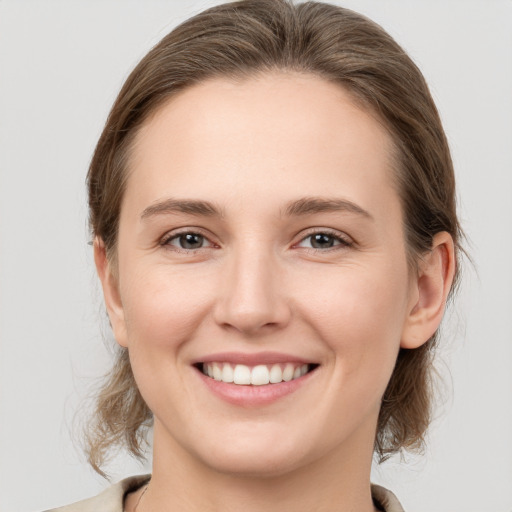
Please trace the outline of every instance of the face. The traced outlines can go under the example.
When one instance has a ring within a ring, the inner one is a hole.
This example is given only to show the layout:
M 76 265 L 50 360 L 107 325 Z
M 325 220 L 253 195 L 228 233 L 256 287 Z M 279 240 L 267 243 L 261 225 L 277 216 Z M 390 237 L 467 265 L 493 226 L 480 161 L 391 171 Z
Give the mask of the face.
M 285 73 L 252 78 L 237 82 L 216 78 L 185 90 L 162 107 L 140 130 L 131 156 L 130 173 L 121 210 L 116 278 L 103 279 L 115 339 L 128 350 L 139 389 L 155 417 L 155 441 L 162 453 L 178 453 L 216 471 L 258 474 L 279 474 L 332 458 L 345 458 L 365 451 L 371 456 L 379 407 L 417 298 L 407 263 L 400 199 L 393 185 L 390 137 L 376 119 L 357 106 L 343 89 L 313 76 Z

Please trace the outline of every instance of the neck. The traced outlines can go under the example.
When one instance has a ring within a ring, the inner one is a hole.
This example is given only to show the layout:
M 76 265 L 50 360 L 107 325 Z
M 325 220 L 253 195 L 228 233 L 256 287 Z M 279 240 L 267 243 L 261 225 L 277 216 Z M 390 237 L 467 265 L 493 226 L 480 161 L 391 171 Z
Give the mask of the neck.
M 327 512 L 340 511 L 374 512 L 370 489 L 370 473 L 372 454 L 372 443 L 348 442 L 311 462 L 282 472 L 267 472 L 263 475 L 221 472 L 204 464 L 176 443 L 155 423 L 154 444 L 156 448 L 153 463 L 153 475 L 151 483 L 136 512 L 175 510 L 186 512 L 195 512 L 199 510 L 206 512 L 233 512 L 241 510 L 245 512 L 279 512 L 283 510 Z

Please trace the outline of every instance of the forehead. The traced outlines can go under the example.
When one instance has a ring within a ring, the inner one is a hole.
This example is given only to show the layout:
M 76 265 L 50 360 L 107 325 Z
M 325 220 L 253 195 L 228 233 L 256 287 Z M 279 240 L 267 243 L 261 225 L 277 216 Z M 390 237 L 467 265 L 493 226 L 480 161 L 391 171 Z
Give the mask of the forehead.
M 270 190 L 278 202 L 285 195 L 332 195 L 334 190 L 359 202 L 372 202 L 371 196 L 384 186 L 391 189 L 392 179 L 391 167 L 392 141 L 383 125 L 370 113 L 362 109 L 342 87 L 312 75 L 278 72 L 235 81 L 222 78 L 211 79 L 182 91 L 157 110 L 146 122 L 137 135 L 130 159 L 130 175 L 127 194 L 140 196 L 146 191 L 145 202 L 175 195 L 219 195 L 218 199 L 239 197 L 245 205 L 247 192 L 268 199 Z

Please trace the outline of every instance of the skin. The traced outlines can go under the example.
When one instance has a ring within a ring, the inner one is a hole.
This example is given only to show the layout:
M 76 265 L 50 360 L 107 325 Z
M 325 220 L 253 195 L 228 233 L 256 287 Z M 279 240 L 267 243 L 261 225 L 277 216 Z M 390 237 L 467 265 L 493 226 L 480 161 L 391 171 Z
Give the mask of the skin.
M 168 510 L 195 511 L 330 510 L 371 511 L 370 468 L 379 407 L 400 347 L 414 348 L 425 342 L 439 326 L 454 272 L 453 242 L 447 233 L 436 234 L 431 252 L 421 258 L 417 273 L 408 267 L 400 201 L 392 179 L 391 139 L 379 121 L 357 106 L 344 90 L 317 77 L 283 72 L 237 81 L 212 79 L 183 91 L 158 110 L 138 133 L 131 157 L 130 174 L 122 204 L 116 266 L 107 260 L 101 239 L 95 242 L 95 258 L 117 343 L 127 348 L 139 389 L 154 415 L 154 476 L 137 512 Z M 211 393 L 192 364 L 207 354 L 230 351 L 254 354 L 263 351 L 285 352 L 319 364 L 306 383 L 293 393 L 263 407 L 244 407 L 227 403 Z M 306 197 L 342 200 L 356 207 L 286 216 L 287 204 Z M 221 211 L 220 217 L 160 210 L 154 207 L 169 199 L 210 201 Z M 177 233 L 200 233 L 198 249 L 186 249 Z M 125 510 L 132 511 L 141 491 L 128 496 Z M 312 233 L 328 233 L 323 245 L 314 244 Z

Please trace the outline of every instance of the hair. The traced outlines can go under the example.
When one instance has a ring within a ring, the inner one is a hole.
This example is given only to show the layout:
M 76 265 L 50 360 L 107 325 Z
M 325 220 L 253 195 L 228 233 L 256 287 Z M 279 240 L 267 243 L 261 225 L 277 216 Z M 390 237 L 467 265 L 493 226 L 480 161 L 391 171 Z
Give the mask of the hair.
M 325 3 L 309 2 L 294 4 L 289 0 L 243 0 L 210 8 L 184 22 L 162 39 L 137 65 L 124 84 L 113 106 L 92 158 L 87 179 L 92 234 L 103 241 L 109 261 L 115 265 L 121 203 L 127 180 L 130 151 L 135 137 L 145 120 L 171 97 L 186 88 L 211 78 L 222 77 L 237 79 L 275 71 L 291 71 L 315 75 L 341 87 L 385 125 L 394 143 L 395 179 L 403 210 L 405 235 L 410 261 L 415 262 L 431 248 L 434 234 L 446 230 L 453 238 L 457 256 L 460 252 L 461 229 L 457 220 L 454 173 L 447 140 L 435 105 L 421 72 L 400 46 L 379 25 L 353 11 Z M 433 357 L 437 342 L 437 331 L 425 344 L 415 349 L 400 349 L 394 370 L 382 400 L 374 447 L 380 461 L 403 449 L 416 450 L 423 448 L 425 434 L 432 417 L 433 387 Z M 126 349 L 117 348 L 116 360 L 97 397 L 93 421 L 87 428 L 86 450 L 90 464 L 99 472 L 112 448 L 125 446 L 136 457 L 143 458 L 144 431 L 152 423 L 152 414 L 137 389 Z

